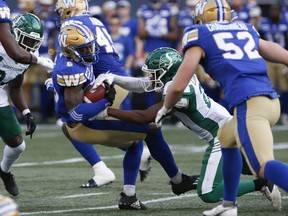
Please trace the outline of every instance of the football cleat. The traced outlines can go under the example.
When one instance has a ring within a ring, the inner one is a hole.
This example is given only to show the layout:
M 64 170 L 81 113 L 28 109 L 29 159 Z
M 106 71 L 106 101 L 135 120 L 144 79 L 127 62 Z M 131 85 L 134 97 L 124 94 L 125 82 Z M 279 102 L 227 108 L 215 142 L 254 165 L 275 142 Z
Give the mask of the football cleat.
M 271 182 L 269 181 L 267 181 L 267 185 L 262 187 L 261 189 L 261 193 L 269 200 L 274 208 L 280 211 L 282 207 L 281 202 L 281 196 L 280 191 L 279 191 L 277 186 Z
M 119 209 L 124 210 L 144 210 L 148 209 L 141 201 L 137 199 L 136 194 L 135 194 L 132 196 L 127 196 L 125 193 L 121 192 L 120 195 L 121 197 L 118 204 Z
M 203 216 L 236 216 L 238 215 L 237 206 L 233 205 L 234 206 L 229 206 L 225 207 L 221 204 L 216 207 L 210 210 L 205 211 L 203 212 Z
M 189 176 L 182 173 L 182 179 L 181 183 L 177 184 L 176 184 L 171 181 L 170 182 L 172 190 L 174 194 L 179 195 L 183 193 L 187 192 L 191 190 L 195 190 L 197 189 L 197 185 L 199 177 L 199 175 Z
M 114 182 L 115 180 L 115 176 L 111 169 L 107 168 L 103 169 L 99 169 L 95 174 L 95 176 L 86 183 L 81 185 L 80 187 L 83 188 L 95 188 L 110 184 Z
M 7 173 L 3 171 L 2 170 L 0 167 L 0 176 L 3 181 L 5 188 L 7 191 L 9 193 L 14 196 L 17 196 L 19 194 L 19 190 L 14 178 L 14 176 L 10 173 L 12 172 Z

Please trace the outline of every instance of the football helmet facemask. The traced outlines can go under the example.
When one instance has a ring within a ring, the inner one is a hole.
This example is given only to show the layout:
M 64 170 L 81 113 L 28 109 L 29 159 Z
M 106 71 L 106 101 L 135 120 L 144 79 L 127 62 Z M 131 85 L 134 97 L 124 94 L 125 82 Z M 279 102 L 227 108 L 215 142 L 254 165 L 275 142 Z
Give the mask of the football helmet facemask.
M 98 54 L 99 50 L 97 45 L 96 44 L 96 39 L 94 35 L 90 29 L 86 26 L 77 24 L 71 24 L 62 28 L 59 35 L 59 41 L 63 55 L 71 59 L 76 62 L 81 63 L 87 66 L 88 66 L 97 62 L 98 60 Z
M 182 57 L 178 51 L 174 49 L 167 47 L 163 47 L 154 50 L 147 55 L 149 56 L 146 57 L 144 65 L 142 67 L 142 71 L 147 74 L 148 78 L 149 76 L 150 81 L 146 80 L 142 80 L 142 84 L 145 91 L 148 92 L 152 91 L 161 92 L 165 84 L 173 79 L 179 67 L 182 62 Z
M 226 1 L 227 0 L 202 0 L 196 4 L 195 11 L 194 22 L 197 24 L 205 24 L 211 22 L 230 22 L 231 20 L 231 9 L 229 5 Z
M 12 20 L 12 32 L 14 33 L 15 39 L 21 47 L 30 52 L 31 51 L 33 52 L 39 49 L 43 41 L 43 27 L 42 23 L 39 18 L 35 15 L 30 13 L 24 13 L 26 14 L 21 14 L 16 17 Z
M 73 16 L 80 15 L 90 14 L 89 11 L 89 6 L 87 0 L 73 0 L 75 1 L 67 0 L 57 0 L 55 7 L 55 12 L 59 14 L 60 16 L 61 21 Z

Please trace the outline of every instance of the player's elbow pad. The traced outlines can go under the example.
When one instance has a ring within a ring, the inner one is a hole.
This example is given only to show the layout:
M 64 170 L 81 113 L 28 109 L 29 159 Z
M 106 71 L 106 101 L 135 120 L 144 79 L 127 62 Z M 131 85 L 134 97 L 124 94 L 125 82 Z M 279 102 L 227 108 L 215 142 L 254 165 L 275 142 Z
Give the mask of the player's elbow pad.
M 107 99 L 103 99 L 99 101 L 94 103 L 81 103 L 76 107 L 70 110 L 69 113 L 70 118 L 75 122 L 80 122 L 85 121 L 89 119 L 97 114 L 101 111 L 105 109 L 108 105 L 110 105 L 109 101 Z

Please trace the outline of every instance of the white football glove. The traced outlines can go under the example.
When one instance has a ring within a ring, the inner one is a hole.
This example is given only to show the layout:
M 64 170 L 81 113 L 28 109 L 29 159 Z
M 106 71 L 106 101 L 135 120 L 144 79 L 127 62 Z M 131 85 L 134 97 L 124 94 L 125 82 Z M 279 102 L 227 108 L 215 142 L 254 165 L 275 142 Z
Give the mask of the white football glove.
M 163 107 L 159 110 L 155 119 L 155 123 L 158 128 L 162 126 L 162 120 L 169 115 L 169 113 L 173 110 L 171 109 L 167 109 L 163 104 Z
M 96 115 L 90 118 L 89 117 L 89 121 L 92 121 L 97 119 L 98 120 L 102 120 L 106 118 L 107 116 L 108 118 L 108 113 L 107 112 L 108 106 L 107 108 L 103 110 Z
M 105 82 L 110 85 L 113 83 L 114 79 L 114 75 L 111 73 L 104 73 L 106 74 L 102 74 L 98 75 L 98 76 L 93 83 L 92 91 L 93 90 L 94 90 L 104 82 Z
M 47 71 L 47 73 L 51 73 L 54 67 L 54 64 L 52 60 L 48 58 L 42 56 L 38 56 L 37 59 L 37 64 L 38 64 L 44 67 Z

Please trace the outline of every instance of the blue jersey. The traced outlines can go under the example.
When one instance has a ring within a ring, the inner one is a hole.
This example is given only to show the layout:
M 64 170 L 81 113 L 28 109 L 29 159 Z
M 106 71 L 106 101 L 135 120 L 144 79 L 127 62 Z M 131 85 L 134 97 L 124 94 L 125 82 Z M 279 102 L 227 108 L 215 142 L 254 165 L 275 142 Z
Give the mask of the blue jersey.
M 7 23 L 11 22 L 11 19 L 10 10 L 7 4 L 4 0 L 0 0 L 0 23 Z
M 169 24 L 170 22 L 171 17 L 178 15 L 179 12 L 177 8 L 172 6 L 166 5 L 164 5 L 161 9 L 157 10 L 153 10 L 149 5 L 143 5 L 138 9 L 137 14 L 138 17 L 143 19 L 145 23 L 146 27 L 146 29 L 151 29 L 148 31 L 155 31 L 155 29 L 159 30 L 163 34 L 167 34 L 170 30 Z M 162 47 L 172 47 L 175 45 L 172 41 L 158 37 L 154 37 L 148 36 L 146 39 L 144 46 L 144 52 L 148 52 L 152 51 L 157 48 Z
M 77 63 L 67 58 L 61 54 L 58 54 L 55 61 L 55 65 L 52 76 L 55 93 L 54 97 L 55 101 L 55 110 L 60 117 L 63 122 L 71 122 L 73 121 L 68 114 L 68 110 L 65 104 L 64 95 L 64 89 L 68 87 L 78 86 L 83 84 L 83 89 L 85 89 L 90 83 L 94 81 L 95 77 L 94 78 L 92 66 L 84 66 L 83 64 Z
M 265 39 L 266 40 L 274 42 L 287 49 L 287 40 L 288 28 L 288 24 L 285 19 L 281 19 L 278 23 L 272 23 L 270 19 L 266 18 L 264 18 L 261 20 L 261 24 L 259 26 L 259 31 L 261 38 Z
M 201 60 L 201 63 L 207 73 L 215 80 L 219 82 L 226 98 L 229 104 L 229 109 L 232 109 L 244 101 L 253 96 L 262 95 L 266 95 L 272 98 L 278 97 L 268 77 L 267 73 L 266 62 L 260 55 L 258 51 L 259 47 L 259 35 L 252 25 L 241 22 L 234 22 L 230 23 L 212 23 L 204 25 L 195 25 L 186 29 L 183 39 L 183 54 L 189 47 L 198 46 L 204 50 L 205 54 Z
M 69 18 L 65 20 L 61 27 L 62 27 L 71 22 L 78 22 L 79 24 L 87 26 L 96 36 L 97 40 L 97 44 L 99 47 L 99 61 L 95 64 L 93 65 L 93 69 L 95 76 L 97 76 L 102 73 L 105 73 L 109 71 L 112 73 L 119 75 L 124 75 L 125 77 L 125 70 L 120 61 L 119 62 L 119 57 L 115 49 L 114 44 L 106 28 L 101 21 L 93 17 L 89 16 L 75 16 Z

